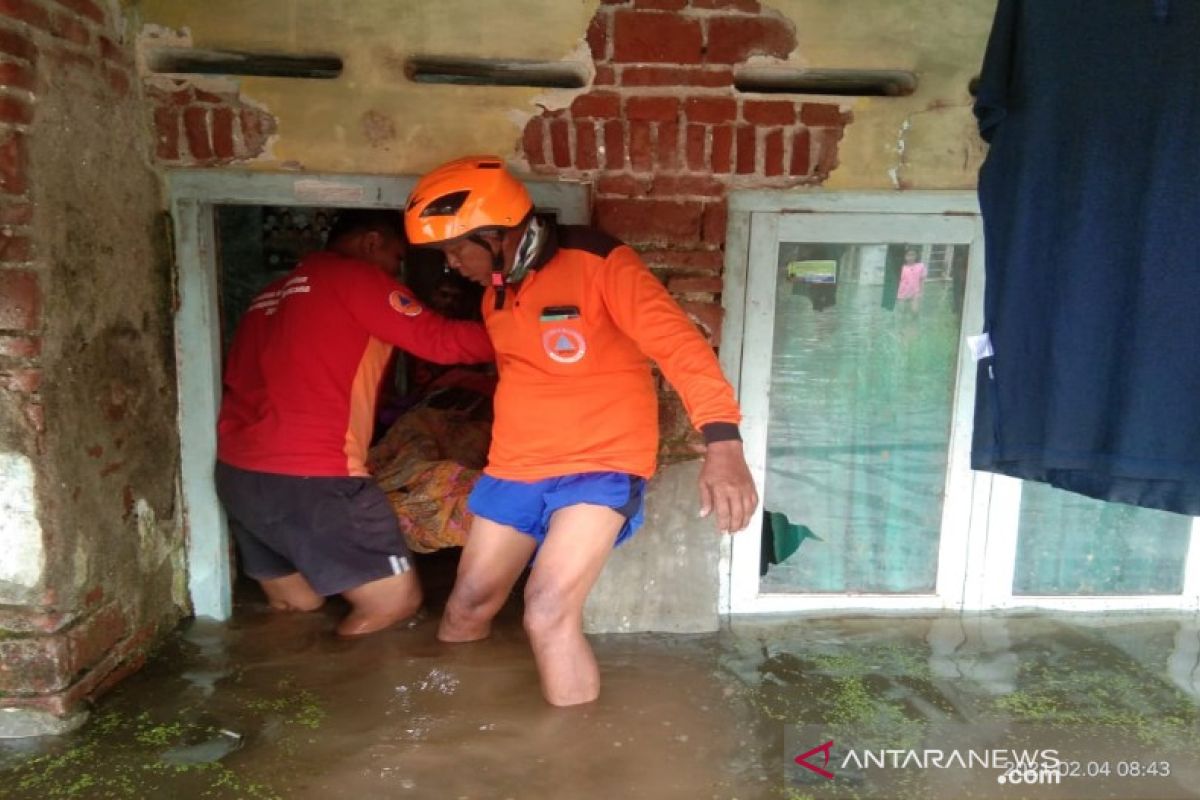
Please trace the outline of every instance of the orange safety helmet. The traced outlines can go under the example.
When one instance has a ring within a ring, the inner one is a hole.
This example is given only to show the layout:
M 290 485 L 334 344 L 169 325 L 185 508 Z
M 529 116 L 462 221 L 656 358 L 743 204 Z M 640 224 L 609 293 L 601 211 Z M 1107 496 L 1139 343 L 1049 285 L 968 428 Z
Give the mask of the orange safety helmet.
M 444 164 L 421 178 L 410 194 L 404 217 L 408 241 L 414 245 L 436 244 L 463 237 L 482 230 L 512 228 L 523 222 L 533 209 L 532 199 L 523 184 L 508 172 L 502 160 L 495 156 L 468 156 Z

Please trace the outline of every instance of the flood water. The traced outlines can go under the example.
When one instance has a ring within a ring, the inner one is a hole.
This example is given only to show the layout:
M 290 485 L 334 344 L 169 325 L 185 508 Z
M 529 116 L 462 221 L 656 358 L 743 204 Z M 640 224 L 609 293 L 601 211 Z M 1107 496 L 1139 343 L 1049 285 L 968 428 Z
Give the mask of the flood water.
M 450 798 L 491 799 L 778 798 L 995 796 L 943 788 L 910 771 L 891 794 L 872 794 L 842 767 L 835 781 L 797 777 L 794 757 L 814 742 L 803 738 L 823 726 L 897 744 L 918 729 L 945 724 L 956 730 L 1002 732 L 1024 725 L 1043 725 L 1101 747 L 1102 725 L 1137 739 L 1133 745 L 1172 755 L 1172 775 L 1108 795 L 1080 780 L 1041 796 L 1010 792 L 1004 797 L 1188 797 L 1200 783 L 1200 714 L 1200 625 L 1194 616 L 1102 617 L 935 616 L 914 618 L 761 618 L 736 620 L 718 634 L 693 636 L 638 634 L 593 637 L 604 684 L 599 702 L 562 710 L 545 705 L 516 607 L 506 609 L 490 641 L 449 646 L 436 641 L 436 607 L 406 627 L 359 641 L 340 641 L 331 634 L 341 609 L 334 605 L 313 615 L 276 615 L 251 595 L 242 600 L 231 623 L 188 623 L 140 672 L 102 700 L 83 730 L 59 740 L 0 744 L 0 796 L 7 798 Z

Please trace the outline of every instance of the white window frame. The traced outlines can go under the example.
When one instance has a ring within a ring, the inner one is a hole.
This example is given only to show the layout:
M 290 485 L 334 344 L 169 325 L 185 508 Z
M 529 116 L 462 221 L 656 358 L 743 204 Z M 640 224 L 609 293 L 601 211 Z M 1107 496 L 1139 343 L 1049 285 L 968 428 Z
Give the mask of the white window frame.
M 779 241 L 845 242 L 908 241 L 903 227 L 915 217 L 946 230 L 945 242 L 966 243 L 971 247 L 963 310 L 936 583 L 932 594 L 843 594 L 761 593 L 758 571 L 763 508 L 758 508 L 748 530 L 722 542 L 720 570 L 720 609 L 725 613 L 769 613 L 773 612 L 1028 609 L 1074 611 L 1145 610 L 1200 610 L 1200 518 L 1193 521 L 1182 592 L 1175 595 L 1033 596 L 1012 594 L 1016 555 L 1022 481 L 969 469 L 976 369 L 965 339 L 981 330 L 984 280 L 982 226 L 974 192 L 936 191 L 915 192 L 737 191 L 730 194 L 723 299 L 722 366 L 736 388 L 746 416 L 743 427 L 748 459 L 757 484 L 764 487 L 768 398 L 770 388 L 769 351 L 773 344 L 776 267 Z M 903 215 L 908 221 L 895 229 L 885 218 Z M 742 359 L 750 339 L 757 359 Z M 963 224 L 969 224 L 975 231 L 963 242 Z M 811 228 L 811 235 L 796 236 L 797 231 Z
M 224 170 L 173 170 L 166 175 L 175 242 L 176 294 L 177 309 L 175 323 L 183 515 L 188 544 L 187 562 L 189 593 L 195 615 L 227 620 L 232 613 L 232 578 L 227 524 L 215 492 L 213 473 L 216 455 L 216 423 L 221 391 L 221 341 L 215 211 L 217 205 L 305 206 L 401 209 L 418 177 L 304 173 L 286 174 Z M 560 221 L 569 224 L 587 223 L 590 213 L 587 187 L 579 183 L 531 181 L 527 183 L 537 208 L 557 211 Z

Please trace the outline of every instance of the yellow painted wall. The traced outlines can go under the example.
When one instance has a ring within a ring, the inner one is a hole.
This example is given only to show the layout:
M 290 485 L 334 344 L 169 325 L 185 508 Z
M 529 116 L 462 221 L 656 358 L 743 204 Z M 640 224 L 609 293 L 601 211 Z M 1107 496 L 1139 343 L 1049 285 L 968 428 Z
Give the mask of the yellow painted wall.
M 582 38 L 599 0 L 404 0 L 395 3 L 364 0 L 137 0 L 126 7 L 134 31 L 146 24 L 189 30 L 194 46 L 299 53 L 335 53 L 345 60 L 344 74 L 336 81 L 241 78 L 242 94 L 265 107 L 278 118 L 278 135 L 268 157 L 254 163 L 257 168 L 372 173 L 417 173 L 445 159 L 473 151 L 513 153 L 525 121 L 540 110 L 538 104 L 565 105 L 574 93 L 519 88 L 430 86 L 412 83 L 403 76 L 403 59 L 415 54 L 544 59 L 588 59 Z M 794 21 L 799 44 L 790 62 L 811 67 L 895 68 L 916 70 L 921 83 L 914 97 L 846 99 L 855 117 L 842 142 L 840 164 L 826 185 L 835 188 L 959 188 L 972 186 L 983 149 L 974 130 L 966 84 L 977 71 L 996 0 L 773 0 L 771 6 Z

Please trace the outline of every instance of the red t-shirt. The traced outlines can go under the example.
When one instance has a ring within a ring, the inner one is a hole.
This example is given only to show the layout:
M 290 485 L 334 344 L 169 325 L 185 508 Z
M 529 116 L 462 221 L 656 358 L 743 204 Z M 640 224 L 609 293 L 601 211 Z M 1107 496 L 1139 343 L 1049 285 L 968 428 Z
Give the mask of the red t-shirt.
M 239 325 L 226 362 L 223 397 L 218 423 L 218 460 L 239 468 L 269 473 L 314 476 L 368 476 L 365 461 L 372 431 L 378 387 L 393 346 L 435 363 L 479 363 L 493 360 L 494 352 L 483 325 L 475 322 L 451 321 L 423 307 L 407 289 L 374 265 L 325 251 L 307 256 L 291 274 L 273 283 L 255 298 Z

